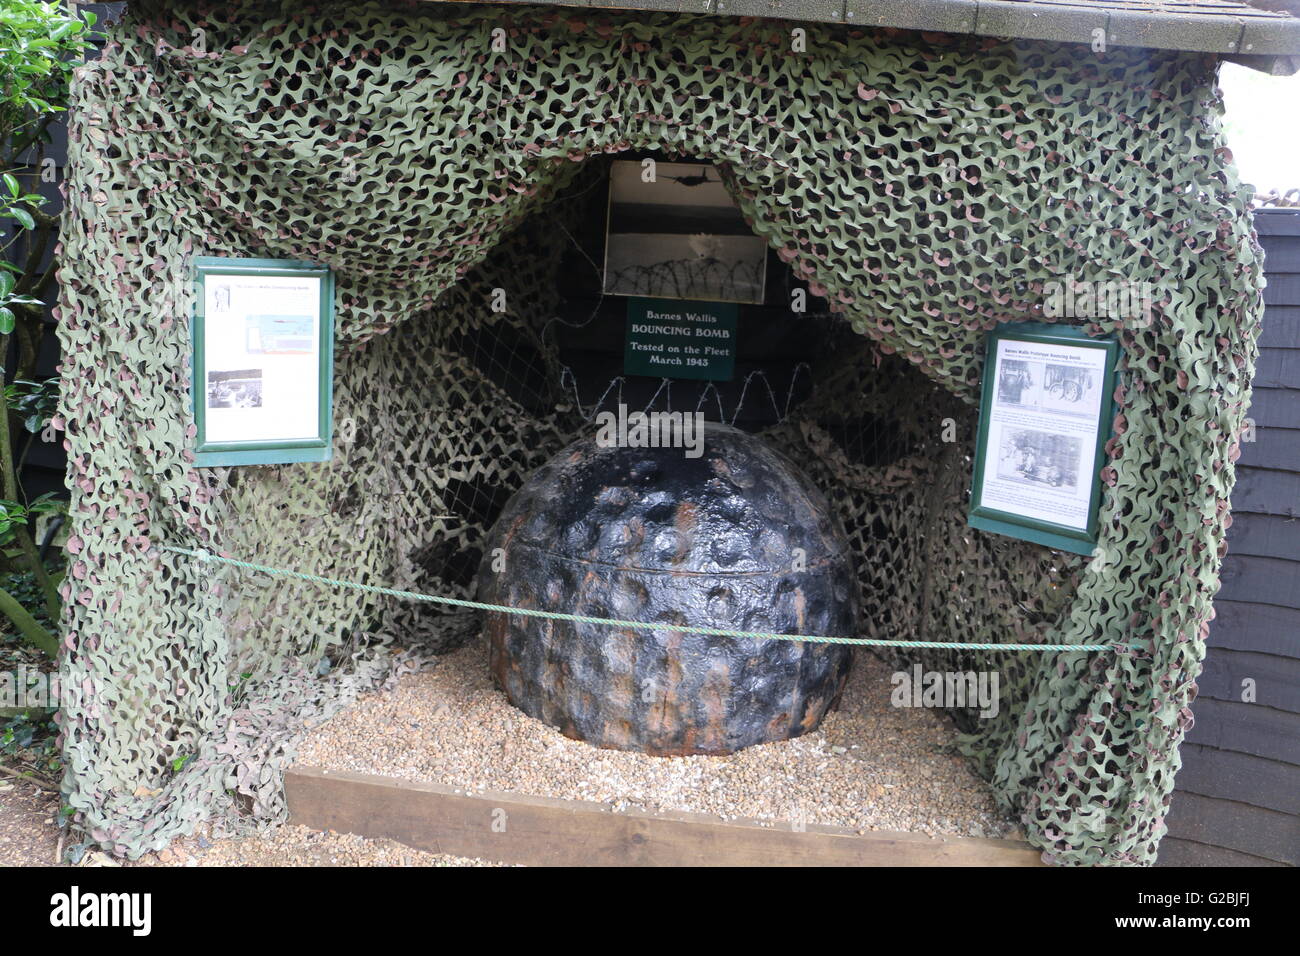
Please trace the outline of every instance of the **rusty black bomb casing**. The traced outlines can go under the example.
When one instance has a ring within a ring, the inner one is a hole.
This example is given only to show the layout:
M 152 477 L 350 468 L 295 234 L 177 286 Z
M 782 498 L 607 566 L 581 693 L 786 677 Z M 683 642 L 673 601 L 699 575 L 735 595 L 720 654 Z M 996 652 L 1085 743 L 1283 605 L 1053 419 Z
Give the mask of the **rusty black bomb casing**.
M 753 744 L 793 737 L 814 730 L 843 689 L 853 650 L 841 645 L 683 634 L 673 624 L 776 633 L 856 636 L 857 590 L 847 538 L 823 496 L 791 461 L 760 439 L 732 427 L 708 423 L 701 457 L 689 459 L 682 448 L 600 447 L 593 436 L 574 442 L 531 476 L 508 503 L 491 532 L 478 577 L 478 599 L 490 603 L 665 625 L 653 631 L 489 613 L 485 624 L 493 677 L 514 706 L 570 736 L 599 746 L 664 755 L 730 753 Z

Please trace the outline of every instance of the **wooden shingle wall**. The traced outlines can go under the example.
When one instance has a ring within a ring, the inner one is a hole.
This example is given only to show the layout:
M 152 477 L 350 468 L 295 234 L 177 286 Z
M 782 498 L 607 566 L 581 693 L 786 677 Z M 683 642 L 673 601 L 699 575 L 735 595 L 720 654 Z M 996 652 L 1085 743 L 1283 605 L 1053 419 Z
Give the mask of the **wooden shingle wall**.
M 1300 863 L 1300 210 L 1261 210 L 1255 219 L 1266 257 L 1266 306 L 1250 417 L 1255 427 L 1255 440 L 1242 445 L 1227 554 L 1198 697 L 1192 706 L 1196 724 L 1187 736 L 1159 860 L 1162 865 L 1271 865 Z

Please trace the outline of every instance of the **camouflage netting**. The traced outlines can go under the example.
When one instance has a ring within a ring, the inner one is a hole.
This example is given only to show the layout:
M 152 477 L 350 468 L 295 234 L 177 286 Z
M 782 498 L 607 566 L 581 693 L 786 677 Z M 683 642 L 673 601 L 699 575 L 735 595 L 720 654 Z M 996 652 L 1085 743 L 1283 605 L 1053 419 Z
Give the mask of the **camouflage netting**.
M 76 82 L 60 311 L 72 524 L 62 673 L 93 696 L 63 713 L 67 800 L 90 839 L 129 856 L 157 847 L 204 819 L 265 821 L 284 811 L 278 785 L 293 732 L 358 692 L 473 633 L 473 621 L 370 598 L 201 568 L 157 545 L 195 546 L 339 578 L 465 595 L 486 526 L 514 488 L 582 423 L 560 393 L 556 354 L 540 331 L 550 309 L 558 241 L 540 212 L 586 158 L 636 147 L 717 162 L 753 227 L 862 335 L 819 370 L 815 395 L 772 433 L 834 498 L 856 540 L 871 631 L 878 636 L 1134 643 L 1132 654 L 928 654 L 927 666 L 998 668 L 1005 676 L 1002 712 L 989 722 L 958 713 L 969 754 L 1050 859 L 1074 864 L 1152 861 L 1204 648 L 1259 324 L 1261 262 L 1220 128 L 1214 62 L 1202 56 L 962 39 L 806 25 L 807 52 L 791 51 L 791 23 L 431 4 L 197 5 L 141 0 Z M 1091 331 L 1117 333 L 1126 353 L 1096 556 L 1091 562 L 965 528 L 963 502 L 984 330 L 1035 314 L 1052 277 L 1149 281 L 1163 300 L 1151 321 L 1102 320 Z M 195 470 L 190 452 L 189 339 L 193 255 L 317 259 L 336 270 L 338 290 L 335 459 L 328 464 Z M 907 439 L 883 462 L 856 439 L 871 420 Z M 509 312 L 491 312 L 489 291 L 507 289 Z M 945 416 L 958 422 L 959 442 L 939 439 Z

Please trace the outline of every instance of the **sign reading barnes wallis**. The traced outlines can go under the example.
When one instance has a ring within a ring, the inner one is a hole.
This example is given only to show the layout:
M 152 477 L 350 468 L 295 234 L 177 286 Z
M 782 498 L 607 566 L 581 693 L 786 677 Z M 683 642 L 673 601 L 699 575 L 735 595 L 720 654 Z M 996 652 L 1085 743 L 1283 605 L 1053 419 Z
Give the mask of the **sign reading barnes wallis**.
M 722 381 L 730 381 L 734 374 L 737 333 L 737 306 L 733 303 L 706 302 L 645 298 L 630 298 L 628 304 L 624 370 L 629 375 Z

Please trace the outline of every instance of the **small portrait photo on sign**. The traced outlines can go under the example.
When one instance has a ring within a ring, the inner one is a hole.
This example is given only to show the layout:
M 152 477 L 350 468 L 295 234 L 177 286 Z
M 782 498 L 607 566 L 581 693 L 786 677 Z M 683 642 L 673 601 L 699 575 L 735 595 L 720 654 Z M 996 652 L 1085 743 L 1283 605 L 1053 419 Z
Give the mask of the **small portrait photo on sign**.
M 997 381 L 999 402 L 1009 405 L 1018 405 L 1027 404 L 1026 399 L 1032 396 L 1035 384 L 1028 362 L 1015 360 L 1006 362 L 999 372 Z
M 231 289 L 229 284 L 225 283 L 214 283 L 212 291 L 212 312 L 218 314 L 223 314 L 229 312 L 231 305 Z
M 719 171 L 710 164 L 654 162 L 653 160 L 612 162 L 603 292 L 615 295 L 758 304 L 763 303 L 767 252 L 765 240 L 755 236 L 723 184 Z

